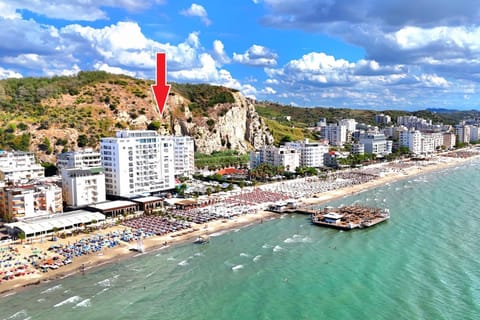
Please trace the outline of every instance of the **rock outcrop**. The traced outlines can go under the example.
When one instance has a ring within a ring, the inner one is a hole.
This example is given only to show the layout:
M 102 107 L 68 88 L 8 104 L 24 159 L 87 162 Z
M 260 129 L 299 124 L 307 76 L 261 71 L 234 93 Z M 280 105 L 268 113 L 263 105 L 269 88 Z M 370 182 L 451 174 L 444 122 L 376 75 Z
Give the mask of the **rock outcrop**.
M 167 108 L 170 108 L 167 116 L 170 120 L 171 130 L 174 135 L 188 135 L 193 137 L 195 141 L 196 151 L 204 153 L 210 153 L 214 151 L 231 149 L 240 151 L 242 153 L 273 143 L 273 137 L 264 122 L 255 111 L 253 101 L 238 93 L 233 93 L 235 99 L 234 103 L 217 104 L 210 109 L 208 116 L 196 117 L 192 117 L 192 113 L 188 107 L 187 101 L 183 97 L 177 96 L 170 96 Z M 182 115 L 179 115 L 179 110 L 184 110 Z

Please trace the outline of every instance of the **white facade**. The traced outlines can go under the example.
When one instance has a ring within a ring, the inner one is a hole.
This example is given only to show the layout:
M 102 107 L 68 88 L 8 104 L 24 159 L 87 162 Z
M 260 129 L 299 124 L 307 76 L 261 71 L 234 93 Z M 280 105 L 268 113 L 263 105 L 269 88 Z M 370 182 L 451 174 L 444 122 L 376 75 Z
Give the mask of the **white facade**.
M 105 169 L 105 182 L 107 195 L 130 197 L 142 194 L 158 192 L 175 188 L 174 167 L 174 149 L 172 137 L 160 136 L 154 131 L 118 131 L 115 138 L 103 138 L 100 143 L 102 164 Z
M 191 177 L 194 173 L 195 169 L 194 158 L 194 141 L 192 137 L 188 136 L 173 136 L 174 146 L 174 153 L 175 177 L 180 177 L 184 176 L 187 177 Z
M 356 144 L 352 144 L 352 148 L 351 152 L 354 154 L 358 154 L 363 155 L 365 152 L 365 148 L 364 144 L 360 143 L 354 143 Z
M 3 171 L 4 179 L 13 182 L 25 182 L 29 180 L 45 177 L 44 176 L 45 169 L 39 164 L 36 161 L 33 152 L 12 151 L 14 152 L 0 150 L 0 171 Z
M 0 190 L 0 213 L 7 222 L 13 218 L 26 218 L 35 217 L 40 215 L 60 213 L 63 211 L 62 191 L 56 184 L 43 184 L 29 185 L 19 185 L 12 187 L 5 187 Z
M 294 148 L 284 147 L 266 146 L 258 151 L 250 153 L 250 167 L 254 168 L 263 163 L 266 163 L 275 166 L 282 166 L 287 171 L 294 172 L 297 167 L 300 166 L 300 152 Z
M 338 120 L 338 125 L 341 126 L 345 126 L 346 130 L 352 133 L 356 130 L 356 127 L 357 123 L 355 119 L 343 119 L 339 121 Z
M 73 207 L 81 207 L 106 201 L 105 176 L 101 167 L 95 168 L 64 168 L 61 170 L 63 198 L 66 204 L 67 205 Z
M 453 133 L 447 132 L 449 133 L 443 133 L 443 146 L 448 149 L 451 149 L 455 147 L 456 143 L 456 138 L 454 133 Z
M 414 130 L 411 131 L 407 130 L 401 130 L 403 131 L 399 131 L 399 140 L 400 146 L 404 146 L 408 147 L 410 151 L 414 154 L 421 154 L 422 152 L 422 135 L 420 131 Z
M 387 124 L 391 122 L 391 117 L 388 115 L 386 115 L 382 113 L 380 114 L 376 114 L 374 117 L 374 122 L 377 123 L 386 125 Z
M 479 127 L 475 126 L 471 125 L 473 126 L 469 126 L 470 128 L 470 142 L 475 142 L 479 141 Z
M 387 140 L 384 134 L 368 134 L 361 137 L 359 143 L 364 145 L 364 152 L 381 156 L 389 154 L 392 152 L 392 142 Z
M 329 149 L 327 145 L 317 142 L 310 142 L 307 138 L 303 141 L 293 142 L 287 142 L 284 147 L 296 149 L 300 152 L 300 166 L 313 167 L 318 168 L 324 166 L 324 156 L 326 152 L 327 154 Z
M 345 142 L 346 144 L 347 136 L 347 129 L 345 126 L 339 125 L 330 124 L 330 125 L 323 127 L 322 128 L 322 134 L 324 138 L 328 140 L 331 145 L 340 146 L 342 146 Z
M 455 128 L 456 140 L 460 143 L 469 143 L 470 141 L 470 126 L 466 125 L 456 125 Z
M 57 167 L 59 170 L 63 168 L 82 168 L 89 167 L 87 168 L 96 167 L 102 167 L 100 153 L 101 152 L 95 151 L 89 148 L 84 150 L 66 152 L 62 153 L 57 156 Z
M 91 149 L 87 149 L 79 151 L 62 153 L 57 158 L 57 167 L 59 168 L 62 179 L 62 189 L 64 202 L 69 206 L 74 207 L 80 207 L 106 201 L 105 182 L 104 170 L 101 164 L 101 158 L 100 153 Z

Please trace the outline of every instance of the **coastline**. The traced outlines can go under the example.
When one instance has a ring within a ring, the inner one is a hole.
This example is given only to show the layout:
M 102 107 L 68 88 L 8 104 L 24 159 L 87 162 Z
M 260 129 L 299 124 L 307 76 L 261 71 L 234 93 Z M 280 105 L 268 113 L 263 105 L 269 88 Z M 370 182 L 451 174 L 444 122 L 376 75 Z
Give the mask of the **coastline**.
M 180 244 L 192 242 L 197 236 L 222 232 L 226 232 L 276 218 L 280 214 L 264 211 L 238 216 L 232 219 L 221 219 L 202 224 L 195 225 L 195 230 L 185 234 L 185 230 L 162 236 L 154 236 L 143 240 L 145 253 L 131 252 L 132 243 L 121 243 L 119 246 L 103 250 L 101 254 L 91 254 L 76 258 L 72 264 L 44 273 L 37 273 L 5 282 L 0 284 L 0 298 L 25 290 L 32 286 L 60 280 L 76 274 L 143 254 Z M 429 162 L 420 163 L 398 170 L 392 170 L 373 180 L 344 188 L 329 191 L 318 194 L 313 197 L 299 199 L 300 202 L 306 205 L 316 205 L 356 194 L 379 186 L 409 178 L 422 174 L 458 166 L 462 164 L 479 158 L 478 153 L 468 158 L 457 158 L 437 157 L 435 163 Z M 69 237 L 65 239 L 59 239 L 62 244 L 68 241 L 75 241 L 75 237 Z M 112 229 L 123 229 L 127 227 L 117 226 L 101 231 L 106 232 Z M 31 249 L 26 245 L 16 244 L 24 249 Z M 82 234 L 76 237 L 81 238 L 86 236 Z M 392 168 L 386 164 L 383 168 Z M 36 243 L 30 246 L 37 246 Z M 51 244 L 47 242 L 45 246 Z

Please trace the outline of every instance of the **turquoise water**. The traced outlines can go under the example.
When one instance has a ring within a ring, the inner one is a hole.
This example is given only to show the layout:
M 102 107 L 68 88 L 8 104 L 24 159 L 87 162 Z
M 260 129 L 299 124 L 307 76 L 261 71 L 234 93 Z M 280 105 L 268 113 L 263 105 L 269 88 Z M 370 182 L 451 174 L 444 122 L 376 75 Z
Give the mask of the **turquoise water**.
M 476 161 L 461 167 L 421 176 L 391 184 L 334 202 L 333 205 L 358 203 L 389 207 L 391 214 L 390 221 L 370 229 L 343 232 L 312 226 L 306 216 L 285 215 L 280 219 L 217 235 L 206 245 L 187 244 L 150 253 L 94 270 L 90 270 L 85 274 L 31 288 L 27 291 L 3 298 L 0 302 L 0 319 L 277 319 L 480 319 L 480 263 L 478 259 L 480 244 L 480 215 L 478 207 L 480 200 L 480 162 Z

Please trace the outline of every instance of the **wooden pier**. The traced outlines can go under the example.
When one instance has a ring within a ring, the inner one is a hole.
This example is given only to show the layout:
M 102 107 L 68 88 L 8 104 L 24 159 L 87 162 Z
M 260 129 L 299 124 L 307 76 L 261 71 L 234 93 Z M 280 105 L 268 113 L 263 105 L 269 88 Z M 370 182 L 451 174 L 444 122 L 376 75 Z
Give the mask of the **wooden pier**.
M 390 218 L 389 210 L 380 208 L 360 206 L 361 205 L 354 205 L 352 206 L 344 206 L 336 208 L 329 207 L 325 207 L 323 211 L 320 211 L 312 215 L 312 223 L 321 226 L 344 230 L 350 230 L 360 228 L 366 228 L 371 227 L 387 220 Z

